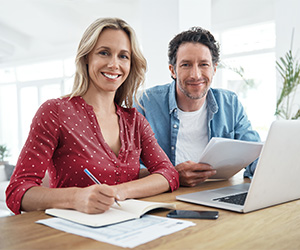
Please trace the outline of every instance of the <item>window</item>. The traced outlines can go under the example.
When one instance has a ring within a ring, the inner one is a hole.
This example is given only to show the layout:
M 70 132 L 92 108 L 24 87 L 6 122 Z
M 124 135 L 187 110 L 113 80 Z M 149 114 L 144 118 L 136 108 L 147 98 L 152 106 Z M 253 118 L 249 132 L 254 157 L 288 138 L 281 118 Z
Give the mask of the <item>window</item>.
M 60 77 L 64 76 L 63 75 L 63 61 L 59 60 L 57 61 L 50 61 L 27 65 L 20 66 L 16 68 L 18 80 L 22 82 L 29 81 L 48 79 Z
M 56 98 L 71 92 L 73 84 L 73 78 L 75 70 L 74 58 L 67 58 L 62 60 L 48 61 L 33 64 L 23 65 L 12 68 L 8 68 L 0 69 L 0 144 L 5 144 L 9 149 L 9 160 L 11 164 L 16 164 L 19 153 L 27 138 L 31 122 L 35 113 L 40 105 L 47 100 L 52 98 Z
M 221 47 L 221 66 L 219 67 L 214 86 L 228 89 L 237 93 L 241 102 L 245 109 L 254 129 L 259 132 L 262 140 L 265 140 L 268 131 L 271 123 L 275 120 L 276 94 L 275 39 L 275 24 L 272 22 L 268 23 L 263 23 L 226 30 L 217 33 Z
M 18 107 L 17 88 L 15 84 L 11 84 L 3 85 L 0 84 L 0 144 L 4 144 L 8 147 L 10 156 L 14 157 L 19 154 L 18 142 L 19 138 L 18 137 Z

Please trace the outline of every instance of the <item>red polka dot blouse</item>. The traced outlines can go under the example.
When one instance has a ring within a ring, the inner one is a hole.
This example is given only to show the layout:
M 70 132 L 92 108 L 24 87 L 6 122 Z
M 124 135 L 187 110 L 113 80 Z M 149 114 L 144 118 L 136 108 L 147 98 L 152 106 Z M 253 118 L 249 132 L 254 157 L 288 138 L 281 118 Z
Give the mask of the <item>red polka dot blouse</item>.
M 140 157 L 150 173 L 160 173 L 167 179 L 172 191 L 179 187 L 179 175 L 155 139 L 154 134 L 148 122 L 135 108 L 127 109 L 116 105 L 119 118 L 121 147 L 117 157 L 104 140 L 92 106 L 88 105 L 82 97 L 73 97 L 72 99 L 66 98 L 48 100 L 39 108 L 32 122 L 28 138 L 21 152 L 15 169 L 6 192 L 8 207 L 16 214 L 20 213 L 20 203 L 25 192 L 31 187 L 40 185 L 47 169 L 50 177 L 50 187 L 85 187 L 94 184 L 84 172 L 84 168 L 88 168 L 102 184 L 114 185 L 138 179 L 140 166 Z

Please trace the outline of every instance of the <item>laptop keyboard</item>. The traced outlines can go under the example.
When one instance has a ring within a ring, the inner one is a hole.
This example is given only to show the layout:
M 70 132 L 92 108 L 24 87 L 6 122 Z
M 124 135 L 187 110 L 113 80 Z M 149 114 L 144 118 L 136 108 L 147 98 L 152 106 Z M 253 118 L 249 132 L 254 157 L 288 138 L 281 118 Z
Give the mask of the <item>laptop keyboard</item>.
M 247 194 L 247 192 L 243 193 L 242 193 L 234 195 L 227 196 L 214 199 L 212 200 L 216 201 L 229 203 L 239 205 L 244 205 Z

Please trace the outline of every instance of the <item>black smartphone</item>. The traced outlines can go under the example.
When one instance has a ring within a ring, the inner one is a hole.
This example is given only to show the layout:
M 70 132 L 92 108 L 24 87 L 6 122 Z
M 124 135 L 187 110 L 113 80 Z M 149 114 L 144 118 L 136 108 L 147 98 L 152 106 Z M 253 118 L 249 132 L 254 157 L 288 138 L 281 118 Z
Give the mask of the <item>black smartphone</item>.
M 171 210 L 167 215 L 167 217 L 176 218 L 182 218 L 201 219 L 216 219 L 218 218 L 219 212 L 217 211 L 206 211 L 188 210 Z

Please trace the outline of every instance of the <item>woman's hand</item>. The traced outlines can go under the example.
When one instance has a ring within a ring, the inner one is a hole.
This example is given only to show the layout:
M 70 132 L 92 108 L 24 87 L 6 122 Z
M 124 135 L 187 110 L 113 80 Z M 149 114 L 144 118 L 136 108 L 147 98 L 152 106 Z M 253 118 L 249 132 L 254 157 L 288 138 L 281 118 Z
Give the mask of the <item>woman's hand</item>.
M 116 198 L 120 198 L 117 195 L 117 189 L 113 186 L 109 186 L 105 184 L 100 185 L 96 184 L 85 188 L 79 188 L 75 191 L 73 199 L 72 199 L 74 203 L 73 205 L 74 209 L 75 209 L 82 212 L 92 214 L 98 213 L 102 213 L 109 209 L 114 203 Z

